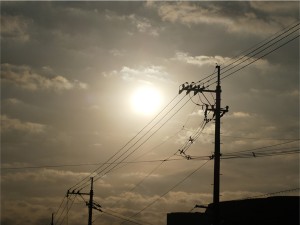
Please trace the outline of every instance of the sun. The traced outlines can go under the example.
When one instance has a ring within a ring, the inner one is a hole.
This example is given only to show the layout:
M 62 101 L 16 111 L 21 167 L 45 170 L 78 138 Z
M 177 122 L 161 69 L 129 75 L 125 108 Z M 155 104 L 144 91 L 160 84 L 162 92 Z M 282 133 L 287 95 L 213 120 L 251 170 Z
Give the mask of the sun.
M 161 95 L 159 91 L 153 87 L 145 86 L 141 87 L 140 87 L 134 91 L 131 97 L 131 103 L 132 109 L 136 112 L 140 114 L 147 115 L 152 115 L 157 112 L 162 100 L 162 99 Z

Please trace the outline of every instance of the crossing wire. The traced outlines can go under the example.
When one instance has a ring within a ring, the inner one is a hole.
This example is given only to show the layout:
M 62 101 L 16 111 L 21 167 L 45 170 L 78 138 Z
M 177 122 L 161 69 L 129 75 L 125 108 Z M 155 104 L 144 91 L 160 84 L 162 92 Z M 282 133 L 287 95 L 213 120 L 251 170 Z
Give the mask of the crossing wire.
M 159 164 L 154 168 L 146 175 L 137 183 L 128 191 L 131 192 L 137 188 L 139 186 L 152 174 L 160 168 L 163 164 L 164 163 L 168 161 L 181 160 L 179 159 L 171 159 L 172 157 L 176 155 L 177 151 L 177 149 L 175 152 L 165 159 L 163 160 L 159 160 L 162 162 Z M 172 137 L 177 134 L 182 130 L 183 130 L 183 129 L 187 123 L 189 119 L 189 117 L 184 124 L 181 130 L 176 132 L 175 134 L 170 137 Z M 192 111 L 193 113 L 194 111 L 197 106 L 198 105 L 195 105 Z M 156 148 L 156 147 L 157 146 L 153 147 Z M 115 203 L 118 204 L 118 203 L 119 202 Z M 118 167 L 121 168 L 123 167 Z M 147 151 L 146 153 L 148 153 Z M 203 128 L 204 130 L 204 127 Z
M 136 151 L 144 144 L 157 132 L 173 117 L 191 100 L 188 99 L 180 108 L 159 127 L 145 140 L 137 147 L 134 150 L 127 154 L 127 156 L 126 156 L 118 162 L 111 168 L 108 166 L 100 171 L 99 173 L 98 171 L 94 177 L 98 176 L 100 176 L 93 180 L 95 181 L 95 182 L 100 179 L 104 176 L 106 175 L 118 166 L 123 162 L 131 155 Z M 168 114 L 186 97 L 184 95 L 179 102 L 171 109 L 169 110 L 165 116 L 150 129 L 151 130 Z M 141 140 L 141 137 L 139 140 L 134 143 L 134 145 L 133 145 L 124 152 L 121 155 L 121 156 L 114 160 L 113 163 L 114 163 L 130 150 L 131 148 Z M 81 190 L 89 185 L 89 184 L 84 185 L 84 184 L 80 186 L 79 185 L 80 190 Z M 103 172 L 102 176 L 99 175 Z M 105 172 L 106 169 L 108 169 L 109 170 Z M 145 135 L 141 136 L 144 137 Z M 149 133 L 148 131 L 147 133 Z
M 240 199 L 241 200 L 251 199 L 256 198 L 265 197 L 269 196 L 276 195 L 289 192 L 299 191 L 300 190 L 299 186 L 298 188 L 296 188 L 284 190 L 279 191 L 270 193 L 263 194 L 249 197 L 248 198 Z
M 122 220 L 123 221 L 130 222 L 135 224 L 142 225 L 146 224 L 149 225 L 154 225 L 148 222 L 142 222 L 135 220 L 134 220 L 131 218 L 129 218 L 114 211 L 110 209 L 103 209 L 101 206 L 101 212 L 117 218 Z M 93 223 L 95 222 L 97 218 L 92 222 Z M 106 211 L 110 211 L 112 213 L 110 213 Z M 101 215 L 103 215 L 102 213 Z
M 249 52 L 245 55 L 242 55 L 234 58 L 229 61 L 234 61 L 221 69 L 221 73 L 225 74 L 224 73 L 229 71 L 236 67 L 238 65 L 232 66 L 232 65 L 236 64 L 240 65 L 239 61 L 245 62 L 246 61 L 252 58 L 256 55 L 262 52 L 262 50 L 258 52 L 257 53 L 252 55 L 252 53 L 255 53 L 255 52 L 268 44 L 271 44 L 267 47 L 263 49 L 265 50 L 271 47 L 288 36 L 298 31 L 299 29 L 299 21 L 296 21 L 287 27 L 278 32 L 269 38 L 259 43 L 264 43 L 261 45 L 258 44 L 254 46 L 254 50 L 253 47 L 248 50 L 242 52 L 242 53 L 247 52 Z M 207 83 L 209 84 L 205 87 L 209 87 L 213 84 L 217 82 L 215 82 L 211 83 L 212 80 L 216 79 L 216 76 L 212 77 L 212 76 L 218 74 L 215 72 L 211 73 L 213 74 L 208 75 L 197 82 L 198 83 L 203 83 L 203 85 Z M 296 36 L 296 37 L 286 43 L 285 43 L 278 47 L 274 50 L 260 57 L 260 58 L 249 64 L 248 64 L 242 68 L 240 70 L 253 63 L 265 56 L 276 50 L 295 39 L 299 37 L 300 36 Z M 276 41 L 272 43 L 272 42 L 288 32 L 290 32 L 290 33 L 279 40 Z M 223 70 L 226 68 L 229 68 L 224 72 Z M 229 75 L 231 75 L 239 70 L 235 71 Z M 246 60 L 243 60 L 243 59 L 245 58 L 246 56 Z M 255 46 L 260 45 L 257 47 Z
M 179 95 L 176 95 L 158 114 L 147 124 L 132 138 L 122 147 L 105 162 L 107 163 L 113 159 L 116 156 L 124 149 L 136 138 L 137 138 L 139 134 L 140 134 L 157 118 L 166 110 Z M 103 167 L 103 163 L 101 166 L 97 168 L 87 176 L 85 178 L 78 182 L 69 189 L 74 189 L 75 187 L 79 188 L 83 185 L 87 183 L 88 183 L 89 180 L 88 180 L 90 176 L 91 176 Z M 152 130 L 150 129 L 140 138 L 138 139 L 140 140 L 142 138 Z M 177 106 L 183 98 L 180 101 L 175 104 L 175 106 Z M 84 184 L 81 184 L 82 183 Z M 78 186 L 80 187 L 77 187 Z
M 165 196 L 170 192 L 173 190 L 188 179 L 190 177 L 206 165 L 210 160 L 207 160 L 207 161 L 198 167 L 186 176 L 181 180 L 178 182 L 173 186 L 161 195 L 146 206 L 142 209 L 140 210 L 132 216 L 128 218 L 133 218 L 141 213 L 150 207 L 154 204 L 159 200 Z
M 132 151 L 124 158 L 119 162 L 112 168 L 110 169 L 101 176 L 95 179 L 95 181 L 99 180 L 101 178 L 106 175 L 114 169 L 121 163 L 125 160 L 136 151 L 144 144 L 157 132 L 172 118 L 190 101 L 189 99 L 188 99 L 173 115 L 169 118 L 156 130 L 144 141 L 137 147 Z M 99 174 L 100 173 L 96 174 L 99 175 Z
M 299 148 L 297 147 L 291 147 L 276 149 L 267 149 L 269 148 L 282 145 L 289 144 L 300 140 L 291 140 L 293 141 L 288 141 L 286 142 L 269 145 L 255 148 L 245 150 L 230 152 L 223 154 L 222 153 L 221 159 L 245 158 L 256 158 L 253 154 L 254 152 L 257 157 L 273 156 L 277 155 L 290 154 L 295 154 L 299 153 Z M 193 160 L 204 160 L 208 158 L 210 158 L 213 156 L 191 156 L 192 161 Z M 283 151 L 286 150 L 288 151 Z
M 282 47 L 291 42 L 299 37 L 299 35 L 296 36 L 273 49 L 255 59 L 251 59 L 254 61 L 252 61 L 228 74 L 224 75 L 224 73 L 229 71 L 229 69 L 222 73 L 221 71 L 221 77 L 220 79 L 222 80 L 232 75 L 248 66 L 259 60 L 275 51 Z M 215 84 L 218 82 L 216 81 L 212 82 L 211 82 L 206 85 L 206 88 L 212 86 L 210 85 Z M 259 52 L 260 53 L 267 49 L 266 47 L 265 49 Z M 248 59 L 244 61 L 242 62 L 244 62 L 248 60 Z M 286 37 L 287 36 L 283 37 L 286 38 Z M 270 47 L 269 45 L 268 49 Z M 254 57 L 256 55 L 255 53 Z M 239 64 L 241 64 L 240 62 Z
M 146 141 L 156 132 L 160 129 L 162 129 L 160 128 L 166 124 L 164 123 L 166 123 L 177 113 L 191 100 L 188 99 L 184 104 L 184 105 L 179 108 L 173 115 L 158 128 L 150 137 L 149 136 L 147 140 L 146 138 Z M 173 110 L 174 107 L 178 105 L 178 104 L 184 97 L 170 110 L 169 110 L 168 114 L 171 110 Z M 106 174 L 116 167 L 117 166 L 115 166 L 107 172 L 104 174 Z M 80 190 L 86 187 L 88 185 L 84 186 L 80 189 Z M 122 162 L 119 162 L 115 165 L 119 165 Z M 102 177 L 100 177 L 94 180 L 95 181 L 96 181 Z M 123 163 L 125 159 L 129 157 L 127 157 L 122 161 Z M 164 163 L 167 160 L 163 160 Z M 139 145 L 139 147 L 134 150 L 136 150 L 140 147 Z M 142 144 L 146 142 L 144 140 L 144 142 Z
M 68 202 L 67 200 L 66 204 L 64 209 L 64 211 L 66 207 L 67 208 L 66 213 L 63 218 L 62 218 L 60 223 L 58 223 L 59 219 L 53 224 L 56 224 L 61 225 L 67 217 L 69 212 L 71 209 L 77 196 L 75 195 L 73 198 L 73 200 L 71 200 L 71 204 L 69 207 Z

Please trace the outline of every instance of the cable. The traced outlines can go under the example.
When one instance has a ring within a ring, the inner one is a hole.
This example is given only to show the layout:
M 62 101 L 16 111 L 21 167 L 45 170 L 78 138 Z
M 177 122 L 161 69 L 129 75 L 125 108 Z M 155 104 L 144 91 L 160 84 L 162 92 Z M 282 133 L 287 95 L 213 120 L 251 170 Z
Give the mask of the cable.
M 274 40 L 278 38 L 282 35 L 286 33 L 299 25 L 299 23 L 297 23 L 297 24 L 288 29 L 288 30 L 273 38 L 269 41 L 267 42 L 255 49 L 245 55 L 244 55 L 237 60 L 222 68 L 223 69 L 224 69 L 232 65 L 242 59 L 246 57 L 251 58 L 259 53 L 264 50 L 268 48 L 276 43 L 277 43 L 286 37 L 290 35 L 291 34 L 289 34 L 282 38 L 278 40 L 266 48 L 265 48 L 257 53 L 251 56 L 252 57 L 248 57 L 250 54 L 255 52 L 269 43 L 270 43 Z M 232 67 L 228 70 L 234 69 L 233 68 L 236 66 Z M 226 71 L 222 72 L 224 73 L 228 71 L 227 69 Z M 296 32 L 296 30 L 292 32 L 292 33 Z
M 153 133 L 143 142 L 136 148 L 124 158 L 117 164 L 112 168 L 110 169 L 106 172 L 100 177 L 94 180 L 96 181 L 103 177 L 103 176 L 107 174 L 113 170 L 115 168 L 122 162 L 125 160 L 137 150 L 147 141 L 158 131 L 174 116 L 191 100 L 188 99 L 172 116 L 168 119 Z M 99 175 L 99 174 L 100 173 L 96 174 Z M 102 170 L 101 172 L 103 172 Z
M 94 181 L 96 181 L 103 177 L 105 175 L 106 175 L 114 169 L 121 163 L 125 160 L 136 151 L 145 143 L 158 131 L 174 116 L 191 100 L 188 99 L 173 115 L 169 118 L 156 130 L 145 140 L 138 146 L 126 156 L 119 162 L 114 166 L 107 171 L 101 176 L 95 179 Z M 95 176 L 99 176 L 100 173 L 104 172 L 106 168 L 105 169 L 97 173 Z M 84 188 L 88 185 L 86 185 L 81 188 L 82 189 Z M 129 149 L 124 153 L 127 153 Z M 120 158 L 119 156 L 118 160 Z M 123 153 L 122 156 L 124 155 Z
M 142 183 L 152 174 L 161 166 L 162 166 L 163 163 L 168 161 L 181 160 L 179 159 L 171 159 L 175 154 L 176 156 L 177 151 L 175 152 L 165 159 L 160 161 L 162 162 L 159 164 L 145 176 L 137 183 L 134 185 L 135 186 L 128 191 L 131 192 L 135 189 Z M 179 133 L 184 127 L 188 121 L 188 119 L 187 119 L 181 130 L 176 132 L 172 137 Z M 193 108 L 193 112 L 195 110 L 196 106 Z M 121 168 L 120 166 L 119 168 Z
M 129 218 L 132 218 L 136 216 L 154 204 L 160 199 L 166 195 L 177 187 L 184 182 L 195 173 L 201 169 L 203 167 L 210 161 L 208 159 L 207 161 L 198 167 L 193 171 L 190 173 L 185 177 L 173 186 L 167 191 L 161 195 L 160 196 L 145 207 L 136 213 L 132 216 Z
M 56 216 L 55 217 L 54 219 L 58 218 L 57 219 L 57 223 L 60 219 L 60 218 L 64 212 L 66 207 L 67 206 L 65 206 L 62 211 L 58 217 Z M 60 205 L 59 208 L 55 214 L 55 215 L 57 215 L 66 197 L 66 195 L 63 199 L 63 200 Z M 56 223 L 55 220 L 54 223 Z
M 223 155 L 221 158 L 222 160 L 227 159 L 237 159 L 254 158 L 259 158 L 263 157 L 278 156 L 285 155 L 298 154 L 300 153 L 300 149 L 295 149 L 288 151 L 274 152 L 266 153 L 254 152 L 251 154 L 235 155 Z
M 235 73 L 248 66 L 262 58 L 268 55 L 278 49 L 289 43 L 299 37 L 300 35 L 297 35 L 297 36 L 282 44 L 269 52 L 267 52 L 267 53 L 263 55 L 251 62 L 247 64 L 233 72 L 225 76 L 220 78 L 222 80 L 227 77 L 230 76 Z
M 268 148 L 281 145 L 292 143 L 300 140 L 291 140 L 293 141 L 289 141 L 281 143 L 271 145 L 255 148 L 249 149 L 240 151 L 230 152 L 231 154 L 234 153 L 238 153 L 252 151 L 250 152 L 257 150 Z
M 129 222 L 140 225 L 148 224 L 150 225 L 154 225 L 152 224 L 147 222 L 141 223 L 137 221 L 132 220 L 131 218 L 127 218 L 122 215 L 119 214 L 109 209 L 105 209 L 114 213 L 110 213 L 106 211 L 101 211 L 104 213 L 109 215 L 120 219 L 124 221 Z M 94 219 L 93 223 L 95 221 Z M 119 215 L 114 215 L 117 214 Z
M 168 107 L 177 97 L 179 95 L 176 95 L 153 119 L 145 126 L 132 138 L 121 148 L 112 156 L 105 162 L 109 162 L 111 160 L 118 154 L 131 142 L 144 130 Z M 102 168 L 103 165 L 102 165 L 96 169 L 92 172 L 86 177 L 79 182 L 72 186 L 70 189 L 74 188 L 87 179 L 94 173 L 98 170 Z M 138 140 L 133 146 L 142 138 L 148 133 L 150 132 L 153 127 L 147 131 L 143 136 L 138 139 Z M 167 114 L 176 106 L 180 103 L 183 98 L 181 98 L 181 100 L 176 104 L 175 105 Z M 83 184 L 78 187 L 78 188 L 88 182 L 89 181 L 85 181 Z M 119 156 L 118 160 L 120 158 Z M 107 168 L 106 166 L 105 170 Z M 164 118 L 166 115 L 163 117 Z M 124 153 L 121 155 L 122 156 Z M 114 162 L 116 161 L 115 159 Z
M 299 191 L 300 190 L 299 186 L 298 188 L 296 188 L 285 190 L 275 192 L 263 194 L 250 197 L 242 199 L 239 200 L 242 200 L 251 199 L 256 198 L 270 196 L 284 193 L 289 192 Z
M 8 170 L 12 170 L 29 169 L 39 169 L 43 168 L 62 167 L 76 167 L 90 165 L 99 165 L 99 163 L 92 163 L 88 164 L 75 164 L 69 165 L 71 164 L 61 165 L 49 165 L 41 166 L 23 167 L 3 167 L 0 169 Z M 147 160 L 135 161 L 131 161 L 121 162 L 124 164 L 129 164 L 146 163 L 153 163 L 158 162 L 165 161 L 165 159 L 158 159 L 154 160 Z M 102 163 L 104 164 L 108 164 L 110 165 L 114 164 L 118 164 L 116 163 Z M 166 160 L 169 161 L 171 160 Z M 151 150 L 153 150 L 152 148 Z M 146 153 L 148 153 L 147 151 Z
M 60 225 L 63 223 L 69 212 L 72 207 L 75 200 L 77 196 L 75 195 L 73 199 L 72 201 L 71 199 L 71 205 L 72 206 L 68 207 L 68 200 L 66 205 L 65 208 L 67 208 L 66 214 L 65 215 L 62 219 L 60 223 L 58 224 L 58 221 L 56 221 L 56 224 Z
M 266 43 L 248 53 L 246 56 L 248 56 L 252 53 L 253 53 L 267 44 L 278 38 L 284 34 L 289 33 L 287 32 L 293 29 L 300 24 L 298 20 L 296 25 L 292 24 L 292 27 L 289 26 L 278 32 L 275 34 L 282 32 L 281 34 L 276 36 L 270 40 L 266 39 Z M 255 54 L 249 57 L 245 60 L 243 62 L 247 61 L 249 59 L 258 54 L 282 40 L 293 33 L 297 31 L 297 30 L 293 31 L 291 33 L 271 44 L 267 47 Z M 221 71 L 225 68 L 227 68 L 235 63 L 236 63 L 246 57 L 243 55 L 239 57 L 235 57 L 238 58 L 232 63 L 228 65 L 221 69 Z M 294 38 L 286 43 L 283 44 L 272 51 L 260 57 L 259 59 L 269 54 L 274 51 L 293 40 L 298 37 L 298 36 Z M 211 74 L 198 81 L 197 83 L 200 83 L 217 73 L 215 72 Z M 203 85 L 210 82 L 211 80 L 216 79 L 216 75 L 215 77 L 209 79 L 209 80 L 204 82 Z M 223 74 L 232 69 L 238 65 L 236 65 L 223 72 L 221 73 Z M 258 60 L 258 59 L 250 63 L 243 67 L 241 69 L 247 66 Z M 217 82 L 212 82 L 214 83 L 210 83 L 207 87 L 208 87 Z M 240 70 L 240 69 L 238 70 L 233 72 L 232 74 Z M 242 63 L 238 63 L 239 66 Z

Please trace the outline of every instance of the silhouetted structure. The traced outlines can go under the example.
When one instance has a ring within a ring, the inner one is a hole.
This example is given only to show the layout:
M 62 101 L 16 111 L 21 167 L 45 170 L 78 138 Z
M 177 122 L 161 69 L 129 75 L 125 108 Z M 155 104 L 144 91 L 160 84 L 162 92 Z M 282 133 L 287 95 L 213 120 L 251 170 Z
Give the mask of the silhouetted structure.
M 241 200 L 220 202 L 220 221 L 222 225 L 299 225 L 299 208 L 300 196 L 280 196 L 278 197 L 273 197 L 254 199 Z M 209 225 L 213 224 L 213 204 L 210 204 L 205 212 L 206 213 L 169 213 L 167 216 L 167 225 Z

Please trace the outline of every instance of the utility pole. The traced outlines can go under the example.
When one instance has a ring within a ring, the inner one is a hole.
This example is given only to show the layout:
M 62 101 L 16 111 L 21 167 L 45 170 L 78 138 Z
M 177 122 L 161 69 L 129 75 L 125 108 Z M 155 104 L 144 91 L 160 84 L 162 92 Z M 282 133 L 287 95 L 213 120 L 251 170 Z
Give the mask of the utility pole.
M 88 225 L 92 225 L 92 217 L 93 201 L 93 177 L 91 177 L 91 186 L 90 193 L 89 198 L 90 196 L 89 200 L 88 209 L 89 214 L 87 215 L 89 215 L 88 220 Z
M 52 216 L 51 225 L 54 225 L 54 213 L 52 213 Z
M 71 193 L 69 189 L 67 192 L 67 198 L 70 195 L 89 195 L 89 202 L 86 202 L 86 204 L 88 207 L 88 225 L 92 225 L 92 209 L 95 209 L 101 211 L 98 207 L 102 208 L 101 207 L 99 204 L 95 204 L 93 201 L 93 194 L 94 196 L 93 187 L 93 177 L 91 177 L 91 183 L 90 192 L 88 193 L 83 193 L 79 191 L 75 192 L 75 190 L 74 189 Z
M 217 70 L 217 78 L 216 95 L 216 99 L 215 120 L 215 141 L 214 162 L 214 183 L 213 198 L 214 218 L 214 225 L 219 225 L 220 223 L 220 209 L 219 205 L 220 187 L 220 128 L 221 106 L 220 108 L 221 102 L 221 96 L 220 75 L 220 66 L 216 66 Z
M 196 85 L 193 81 L 191 84 L 186 83 L 181 85 L 181 89 L 179 89 L 179 95 L 185 90 L 187 95 L 191 92 L 194 92 L 194 95 L 205 92 L 210 92 L 215 93 L 216 97 L 216 101 L 215 105 L 206 106 L 205 115 L 207 114 L 207 111 L 213 111 L 215 119 L 215 138 L 214 155 L 210 158 L 214 159 L 214 177 L 213 200 L 213 225 L 220 225 L 220 209 L 219 205 L 220 193 L 220 158 L 221 154 L 220 147 L 220 130 L 221 118 L 228 110 L 228 106 L 225 107 L 225 109 L 221 108 L 221 96 L 220 73 L 220 66 L 217 65 L 217 85 L 215 90 L 209 90 L 205 87 L 200 85 Z

